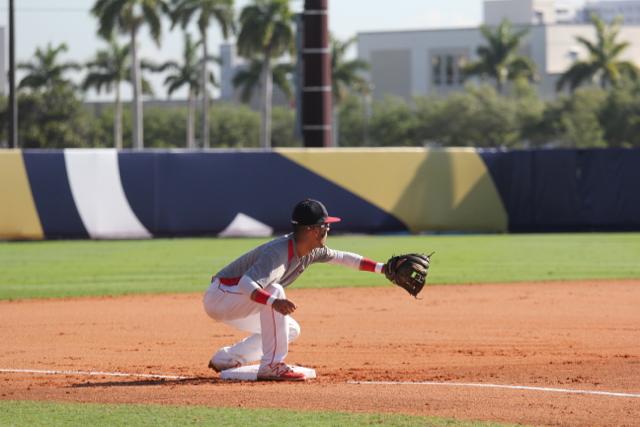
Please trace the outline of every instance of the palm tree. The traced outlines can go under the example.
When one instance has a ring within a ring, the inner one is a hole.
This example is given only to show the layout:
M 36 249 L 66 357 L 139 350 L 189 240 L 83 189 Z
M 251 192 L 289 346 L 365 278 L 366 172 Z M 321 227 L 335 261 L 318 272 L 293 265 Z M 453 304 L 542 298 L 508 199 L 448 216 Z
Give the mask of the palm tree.
M 197 23 L 201 36 L 203 53 L 202 58 L 208 58 L 208 28 L 212 20 L 215 20 L 219 25 L 225 40 L 228 38 L 229 33 L 235 31 L 233 0 L 172 0 L 173 9 L 172 14 L 173 26 L 179 21 L 183 29 L 185 29 L 193 17 L 198 14 Z M 202 133 L 203 147 L 209 148 L 209 100 L 208 91 L 203 91 L 202 108 Z M 206 88 L 209 77 L 208 66 L 208 61 L 202 61 L 201 66 L 201 86 Z
M 183 56 L 183 63 L 181 64 L 175 61 L 168 61 L 158 66 L 149 67 L 156 71 L 163 72 L 168 70 L 172 72 L 166 78 L 164 82 L 168 92 L 169 97 L 177 90 L 184 86 L 187 86 L 188 94 L 187 133 L 187 148 L 191 149 L 195 149 L 195 101 L 202 89 L 200 78 L 201 63 L 204 59 L 199 59 L 197 55 L 197 50 L 203 42 L 201 41 L 194 43 L 189 33 L 185 33 Z M 209 71 L 206 83 L 215 85 L 215 79 L 213 73 Z M 217 58 L 206 58 L 207 63 Z
M 339 116 L 338 105 L 345 99 L 349 92 L 353 91 L 364 94 L 369 90 L 369 85 L 366 79 L 362 77 L 361 72 L 369 69 L 369 64 L 365 61 L 359 59 L 347 60 L 345 58 L 347 52 L 356 40 L 354 37 L 343 42 L 333 37 L 331 39 L 331 62 L 332 84 L 333 114 L 333 137 L 334 145 L 338 146 L 339 140 Z
M 241 90 L 240 97 L 243 102 L 249 102 L 257 89 L 261 88 L 263 68 L 263 61 L 256 59 L 252 59 L 249 63 L 247 67 L 238 71 L 233 78 L 233 85 Z M 286 95 L 288 99 L 292 99 L 293 93 L 289 77 L 296 67 L 289 63 L 280 63 L 271 66 L 271 77 L 274 84 Z
M 347 52 L 356 40 L 354 37 L 343 42 L 333 37 L 331 39 L 331 56 L 332 88 L 332 93 L 334 106 L 342 102 L 349 92 L 354 91 L 360 93 L 368 88 L 368 83 L 366 79 L 360 73 L 369 69 L 369 64 L 365 61 L 359 59 L 347 60 L 345 58 Z
M 107 93 L 115 89 L 114 112 L 114 135 L 115 147 L 119 150 L 123 148 L 122 139 L 122 105 L 120 97 L 120 84 L 124 81 L 130 81 L 130 68 L 129 63 L 130 45 L 126 45 L 120 46 L 113 37 L 109 42 L 108 49 L 100 50 L 97 52 L 95 58 L 85 64 L 88 69 L 88 73 L 82 85 L 83 90 L 95 89 L 99 94 L 103 87 Z
M 292 27 L 292 21 L 293 15 L 289 6 L 289 0 L 254 0 L 252 4 L 244 8 L 240 15 L 240 31 L 238 36 L 237 45 L 239 54 L 247 58 L 260 60 L 262 64 L 261 76 L 262 100 L 262 122 L 260 132 L 260 143 L 263 148 L 270 149 L 272 86 L 273 86 L 271 62 L 273 58 L 277 58 L 285 54 L 293 52 L 294 33 Z
M 468 64 L 463 70 L 466 76 L 478 75 L 482 77 L 486 76 L 496 80 L 496 88 L 501 94 L 505 84 L 509 81 L 524 79 L 531 81 L 535 79 L 536 69 L 535 64 L 527 57 L 518 54 L 518 50 L 521 44 L 523 37 L 527 34 L 528 30 L 515 31 L 511 23 L 505 19 L 493 31 L 486 25 L 481 26 L 480 30 L 488 45 L 479 47 L 477 51 L 480 60 Z
M 23 62 L 18 64 L 18 69 L 25 70 L 27 74 L 19 83 L 18 88 L 27 88 L 33 90 L 37 90 L 44 89 L 48 90 L 58 85 L 74 86 L 65 76 L 68 71 L 82 69 L 79 64 L 71 61 L 59 62 L 59 55 L 68 50 L 67 44 L 63 43 L 55 47 L 49 42 L 45 49 L 37 48 L 35 52 L 35 59 L 30 62 Z
M 131 38 L 131 79 L 133 86 L 133 102 L 134 136 L 133 141 L 135 149 L 142 149 L 144 145 L 143 138 L 142 82 L 137 47 L 137 38 L 140 28 L 145 24 L 149 26 L 151 36 L 159 47 L 161 32 L 161 23 L 160 12 L 168 13 L 168 7 L 167 0 L 96 0 L 91 12 L 99 21 L 98 33 L 105 39 L 110 39 L 116 30 L 124 34 L 129 34 Z
M 618 42 L 617 40 L 622 22 L 621 18 L 616 18 L 609 27 L 596 14 L 592 14 L 591 19 L 596 31 L 596 43 L 592 42 L 583 37 L 576 37 L 576 41 L 587 49 L 589 56 L 585 61 L 577 61 L 561 76 L 556 85 L 556 89 L 560 91 L 567 84 L 572 91 L 582 83 L 597 81 L 603 89 L 611 85 L 617 85 L 625 76 L 635 80 L 640 76 L 639 70 L 632 62 L 619 60 L 620 54 L 631 44 L 627 42 Z

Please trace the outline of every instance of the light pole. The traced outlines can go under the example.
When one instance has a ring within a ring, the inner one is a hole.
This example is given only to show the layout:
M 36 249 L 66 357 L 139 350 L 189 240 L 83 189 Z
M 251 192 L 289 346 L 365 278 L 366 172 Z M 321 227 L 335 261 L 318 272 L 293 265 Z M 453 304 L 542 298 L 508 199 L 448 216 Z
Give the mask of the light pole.
M 15 19 L 14 0 L 9 0 L 9 107 L 8 140 L 10 148 L 18 148 L 17 127 L 18 118 L 17 101 L 15 91 Z
M 369 125 L 372 113 L 372 93 L 374 89 L 373 83 L 369 83 L 365 83 L 365 87 L 363 95 L 363 99 L 364 103 L 363 108 L 364 117 L 363 128 L 363 132 L 364 146 L 368 147 L 370 143 L 369 138 L 370 140 Z
M 329 0 L 305 0 L 303 13 L 303 35 L 302 58 L 303 63 L 302 112 L 302 122 L 303 142 L 305 147 L 328 147 L 332 145 L 332 121 L 331 64 L 328 25 L 328 6 Z

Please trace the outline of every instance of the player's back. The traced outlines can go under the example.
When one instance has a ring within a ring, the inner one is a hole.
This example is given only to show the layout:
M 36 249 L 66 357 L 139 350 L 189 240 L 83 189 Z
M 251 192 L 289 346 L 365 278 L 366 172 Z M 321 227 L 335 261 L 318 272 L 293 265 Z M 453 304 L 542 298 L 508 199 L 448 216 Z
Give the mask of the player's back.
M 259 258 L 266 255 L 273 259 L 281 258 L 285 261 L 287 260 L 289 248 L 289 241 L 292 235 L 288 234 L 267 242 L 242 255 L 220 270 L 215 276 L 219 278 L 240 278 L 254 265 Z

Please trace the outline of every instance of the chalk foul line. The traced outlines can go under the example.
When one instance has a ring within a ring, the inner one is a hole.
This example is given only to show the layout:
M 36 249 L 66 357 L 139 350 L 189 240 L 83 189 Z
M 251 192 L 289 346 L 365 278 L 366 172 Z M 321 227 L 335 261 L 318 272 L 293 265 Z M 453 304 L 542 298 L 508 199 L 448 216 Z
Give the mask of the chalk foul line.
M 640 394 L 591 390 L 569 389 L 560 388 L 540 387 L 516 385 L 509 385 L 482 383 L 465 383 L 424 381 L 420 382 L 384 381 L 348 381 L 347 384 L 366 385 L 418 385 L 441 386 L 477 388 L 489 388 L 521 390 L 547 392 L 590 395 L 597 395 L 615 397 L 636 398 L 640 398 Z
M 533 391 L 572 394 L 593 395 L 614 397 L 635 398 L 640 398 L 640 393 L 630 393 L 590 390 L 557 388 L 499 384 L 481 383 L 466 383 L 423 381 L 347 381 L 347 384 L 358 385 L 417 385 L 440 386 L 475 388 L 488 388 Z M 185 376 L 162 374 L 129 373 L 121 372 L 84 371 L 76 370 L 47 370 L 25 369 L 12 369 L 0 368 L 0 373 L 7 373 L 51 375 L 88 376 L 125 377 L 156 379 L 183 380 L 191 378 Z
M 89 371 L 69 370 L 46 370 L 24 369 L 4 369 L 0 368 L 0 373 L 22 373 L 31 374 L 54 375 L 86 376 L 96 376 L 119 377 L 129 377 L 153 379 L 162 379 L 179 380 L 188 379 L 189 377 L 175 375 L 155 374 L 132 373 L 114 372 Z

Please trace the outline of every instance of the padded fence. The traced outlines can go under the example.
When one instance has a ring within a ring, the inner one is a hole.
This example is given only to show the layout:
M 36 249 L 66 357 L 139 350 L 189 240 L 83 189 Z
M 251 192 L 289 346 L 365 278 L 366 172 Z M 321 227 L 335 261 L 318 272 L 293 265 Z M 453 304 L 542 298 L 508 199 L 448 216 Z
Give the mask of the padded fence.
M 640 230 L 640 150 L 624 149 L 593 149 L 589 150 L 545 150 L 498 152 L 485 151 L 480 153 L 493 179 L 507 212 L 510 231 L 615 231 Z
M 110 149 L 46 151 L 32 150 L 0 150 L 0 239 L 84 238 L 148 238 L 154 236 L 230 235 L 245 234 L 264 235 L 290 230 L 289 213 L 297 201 L 309 197 L 323 200 L 331 214 L 344 218 L 334 229 L 340 232 L 420 232 L 449 231 L 474 232 L 597 230 L 638 230 L 640 226 L 640 150 L 576 150 L 482 151 L 471 149 L 284 149 L 271 152 L 183 152 L 175 151 L 119 152 Z

